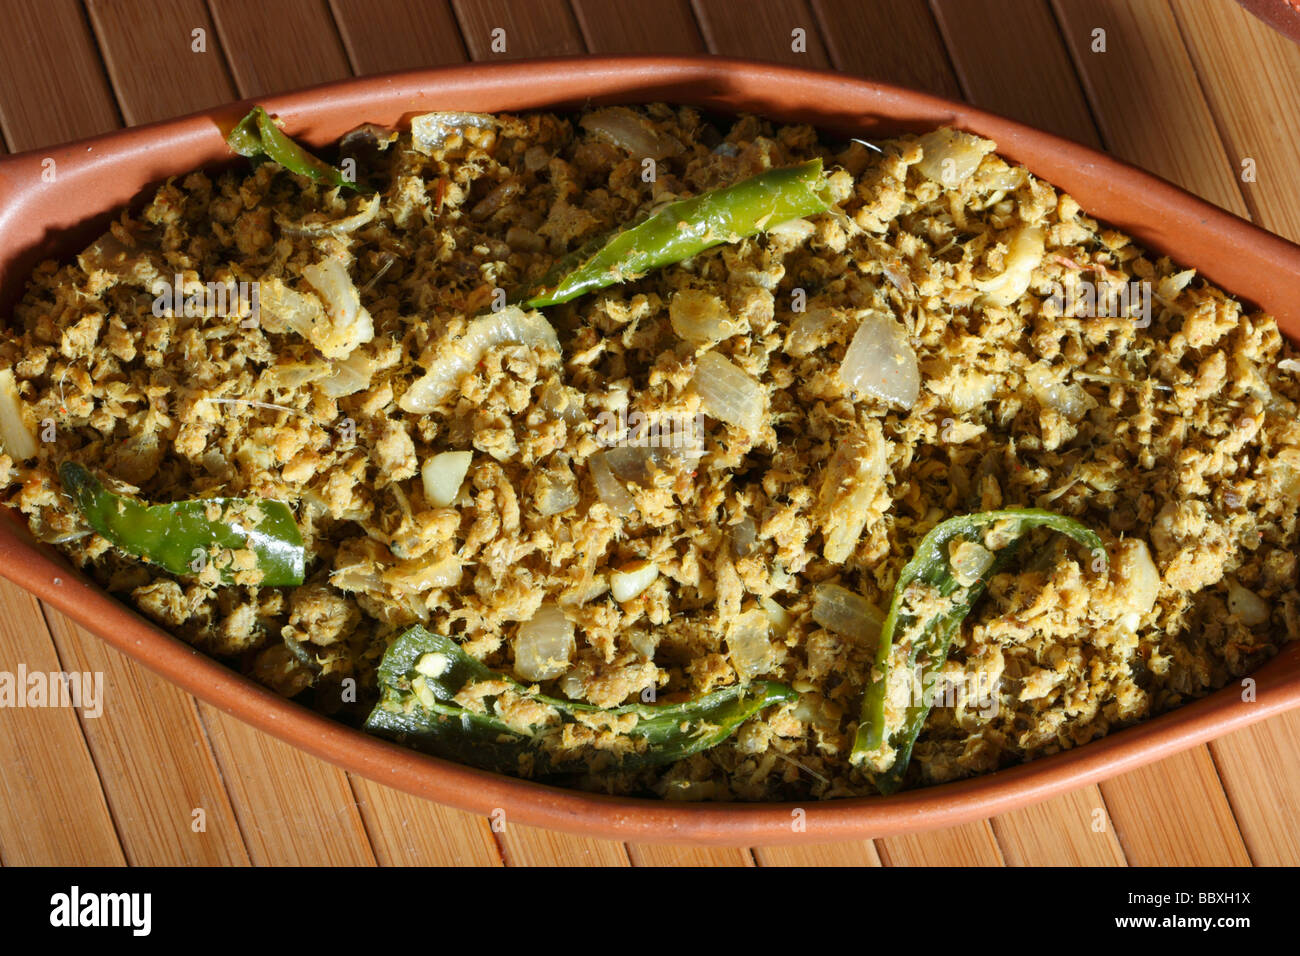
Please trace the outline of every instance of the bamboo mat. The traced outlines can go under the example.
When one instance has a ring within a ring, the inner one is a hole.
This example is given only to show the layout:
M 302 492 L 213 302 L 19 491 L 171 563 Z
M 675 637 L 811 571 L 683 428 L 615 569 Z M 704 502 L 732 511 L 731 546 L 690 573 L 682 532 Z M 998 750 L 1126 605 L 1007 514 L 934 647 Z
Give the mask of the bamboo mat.
M 1300 234 L 1300 50 L 1226 0 L 493 0 L 11 0 L 0 40 L 0 129 L 5 150 L 27 150 L 248 97 L 360 74 L 465 61 L 581 53 L 720 53 L 840 70 L 956 97 L 1108 150 L 1295 241 Z M 947 830 L 879 840 L 776 848 L 700 848 L 625 844 L 505 825 L 426 802 L 348 774 L 263 735 L 168 685 L 16 587 L 0 580 L 0 669 L 102 671 L 109 703 L 97 720 L 67 709 L 0 709 L 0 864 L 104 864 L 803 865 L 1024 864 L 1028 865 L 1300 864 L 1300 712 L 1279 717 L 1143 769 L 1012 813 Z M 1256 182 L 1241 182 L 1246 159 L 1255 160 Z M 492 52 L 496 29 L 505 30 L 506 51 Z M 194 52 L 196 30 L 204 31 L 205 52 Z M 791 48 L 794 30 L 803 30 L 803 50 Z

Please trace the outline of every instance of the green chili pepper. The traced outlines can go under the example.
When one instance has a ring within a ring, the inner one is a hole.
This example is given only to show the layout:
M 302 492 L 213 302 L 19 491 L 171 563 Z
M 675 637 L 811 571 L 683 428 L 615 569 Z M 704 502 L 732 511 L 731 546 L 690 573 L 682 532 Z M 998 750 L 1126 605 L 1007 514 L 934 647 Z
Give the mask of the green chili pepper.
M 639 277 L 656 268 L 682 261 L 714 246 L 752 236 L 784 221 L 827 211 L 832 205 L 820 158 L 798 166 L 772 170 L 729 186 L 669 204 L 636 224 L 601 238 L 560 261 L 534 286 L 513 298 L 528 308 L 540 308 L 565 302 L 588 292 Z
M 593 769 L 587 758 L 594 758 L 597 768 L 626 770 L 672 762 L 712 747 L 729 737 L 743 722 L 771 704 L 793 700 L 798 696 L 784 685 L 767 682 L 727 688 L 684 703 L 659 705 L 634 704 L 608 709 L 540 695 L 467 655 L 453 640 L 416 625 L 399 636 L 385 654 L 378 671 L 382 697 L 366 721 L 367 730 L 423 751 L 493 771 L 541 775 Z M 625 734 L 630 745 L 625 751 L 608 751 L 608 766 L 601 766 L 600 751 L 590 749 L 577 753 L 562 753 L 552 745 L 559 740 L 564 724 L 579 721 L 599 724 L 634 714 L 636 722 Z M 553 711 L 554 719 L 544 725 L 510 726 L 498 715 L 499 692 L 482 698 L 482 713 L 462 706 L 453 699 L 464 687 L 490 681 Z
M 861 717 L 850 758 L 857 763 L 867 752 L 878 749 L 887 737 L 897 753 L 893 765 L 876 778 L 876 787 L 883 793 L 892 793 L 901 786 L 914 744 L 930 711 L 930 703 L 913 693 L 901 726 L 886 734 L 885 708 L 895 632 L 912 635 L 907 663 L 915 675 L 918 659 L 926 670 L 943 667 L 953 636 L 987 587 L 987 582 L 1010 562 L 1022 537 L 1030 530 L 1042 525 L 1064 534 L 1104 557 L 1105 551 L 1099 535 L 1072 518 L 1039 509 L 1011 509 L 954 517 L 939 524 L 923 538 L 911 560 L 902 568 L 880 636 L 872 679 L 864 697 Z M 1006 544 L 995 550 L 992 562 L 976 581 L 964 588 L 954 575 L 949 558 L 949 547 L 959 540 L 979 541 L 986 528 L 1001 522 L 1006 524 L 995 532 Z M 945 610 L 925 619 L 908 611 L 909 586 L 918 581 L 951 601 Z M 930 682 L 923 676 L 920 687 L 926 688 Z
M 275 123 L 263 107 L 255 106 L 232 130 L 226 140 L 233 151 L 245 157 L 265 156 L 292 172 L 305 176 L 314 180 L 357 191 L 359 186 L 338 169 L 314 156 L 285 134 Z
M 62 483 L 91 528 L 118 548 L 177 574 L 198 573 L 214 561 L 224 582 L 231 583 L 236 572 L 233 552 L 252 551 L 256 560 L 251 567 L 237 569 L 262 572 L 261 586 L 297 585 L 303 583 L 305 555 L 301 535 L 288 506 L 276 500 L 221 498 L 200 499 L 150 506 L 106 490 L 101 482 L 80 464 L 66 462 L 59 468 Z

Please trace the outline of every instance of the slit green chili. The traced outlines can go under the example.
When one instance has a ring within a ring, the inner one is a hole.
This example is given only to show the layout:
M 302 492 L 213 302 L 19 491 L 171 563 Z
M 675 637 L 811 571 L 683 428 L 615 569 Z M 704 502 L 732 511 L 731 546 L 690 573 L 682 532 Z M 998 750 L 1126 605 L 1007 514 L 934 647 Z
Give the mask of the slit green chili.
M 177 574 L 202 573 L 210 563 L 215 565 L 223 581 L 231 584 L 237 571 L 234 565 L 235 552 L 253 552 L 253 565 L 237 569 L 261 572 L 260 586 L 300 585 L 304 578 L 305 553 L 301 535 L 289 507 L 281 501 L 257 499 L 213 498 L 149 505 L 110 491 L 82 465 L 65 461 L 59 471 L 62 484 L 91 528 L 119 549 Z
M 541 695 L 466 654 L 453 639 L 415 625 L 399 636 L 386 652 L 378 671 L 381 698 L 366 721 L 366 730 L 426 752 L 493 771 L 542 775 L 592 769 L 589 758 L 600 764 L 600 751 L 589 749 L 568 754 L 545 745 L 556 741 L 566 723 L 635 717 L 635 723 L 624 732 L 631 746 L 617 753 L 610 751 L 607 769 L 627 770 L 668 763 L 713 747 L 733 734 L 740 725 L 769 705 L 794 700 L 798 696 L 785 685 L 768 682 L 732 686 L 681 704 L 631 704 L 609 709 Z M 555 719 L 545 725 L 511 726 L 498 715 L 497 702 L 502 691 L 480 698 L 485 706 L 480 712 L 461 705 L 454 699 L 463 688 L 486 681 L 554 711 Z
M 827 211 L 833 205 L 820 158 L 797 166 L 771 170 L 737 183 L 669 204 L 639 222 L 595 241 L 560 261 L 534 286 L 515 295 L 512 300 L 529 308 L 541 308 L 568 301 L 591 291 L 634 279 L 657 268 L 684 260 L 719 244 L 738 241 L 786 221 Z
M 864 697 L 860 721 L 850 756 L 855 763 L 887 741 L 895 748 L 896 758 L 890 767 L 876 776 L 875 783 L 881 793 L 892 793 L 902 785 L 912 749 L 930 711 L 930 703 L 913 689 L 901 726 L 887 733 L 885 711 L 895 633 L 900 632 L 914 634 L 907 661 L 914 674 L 919 661 L 924 670 L 943 666 L 953 638 L 964 619 L 983 594 L 989 580 L 1009 564 L 1024 534 L 1037 527 L 1047 527 L 1071 538 L 1104 558 L 1105 552 L 1100 536 L 1072 518 L 1040 509 L 1011 509 L 953 517 L 940 523 L 925 535 L 900 573 L 881 633 L 871 678 Z M 993 561 L 978 579 L 963 589 L 955 575 L 949 558 L 949 547 L 962 539 L 979 543 L 983 533 L 997 523 L 1005 523 L 996 531 L 1004 545 L 993 552 Z M 952 601 L 945 610 L 926 619 L 908 611 L 909 587 L 917 581 Z M 929 686 L 923 677 L 921 687 Z
M 341 171 L 310 153 L 282 131 L 263 107 L 256 106 L 231 130 L 226 142 L 235 153 L 250 158 L 265 156 L 290 171 L 314 180 L 359 192 L 359 186 Z

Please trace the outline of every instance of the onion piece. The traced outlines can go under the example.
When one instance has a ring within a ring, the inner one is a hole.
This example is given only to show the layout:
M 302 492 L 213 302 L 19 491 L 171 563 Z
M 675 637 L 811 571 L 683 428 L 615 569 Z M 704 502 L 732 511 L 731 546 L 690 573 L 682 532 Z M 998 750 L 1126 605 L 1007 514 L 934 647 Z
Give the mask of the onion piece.
M 305 267 L 301 273 L 316 291 L 325 306 L 327 321 L 324 326 L 317 325 L 308 334 L 308 338 L 326 357 L 338 359 L 347 357 L 360 344 L 371 341 L 374 337 L 373 321 L 367 310 L 361 305 L 359 293 L 342 262 L 338 258 L 328 257 L 320 262 Z
M 949 565 L 955 581 L 962 587 L 967 588 L 976 583 L 994 564 L 994 554 L 979 543 L 962 539 L 954 539 L 948 557 Z
M 669 305 L 670 322 L 674 331 L 684 340 L 696 345 L 709 345 L 741 333 L 743 329 L 740 323 L 732 317 L 725 304 L 717 296 L 697 290 L 682 290 L 673 296 Z
M 557 469 L 536 472 L 537 489 L 534 500 L 535 506 L 541 516 L 546 517 L 567 511 L 575 506 L 580 500 L 573 474 L 566 465 Z
M 1034 269 L 1042 262 L 1045 248 L 1045 234 L 1042 228 L 1035 226 L 1021 226 L 1009 240 L 1007 253 L 1004 258 L 1004 271 L 998 275 L 984 280 L 976 280 L 973 285 L 983 293 L 980 300 L 981 305 L 1006 306 L 1018 300 L 1028 289 Z
M 1081 385 L 1064 383 L 1055 380 L 1055 376 L 1045 363 L 1037 363 L 1026 371 L 1026 382 L 1041 406 L 1055 410 L 1072 422 L 1078 422 L 1096 403 Z
M 361 209 L 355 214 L 338 219 L 329 219 L 307 222 L 289 222 L 276 218 L 282 231 L 289 235 L 304 236 L 340 235 L 350 233 L 374 220 L 379 210 L 380 195 L 377 193 L 364 203 Z
M 430 365 L 425 375 L 413 383 L 402 396 L 397 405 L 405 411 L 416 413 L 430 413 L 450 395 L 463 377 L 472 371 L 483 356 L 493 347 L 511 343 L 532 347 L 544 347 L 559 356 L 560 346 L 554 329 L 539 311 L 525 312 L 517 306 L 509 306 L 498 312 L 490 313 L 473 320 L 458 339 L 446 343 Z
M 845 321 L 843 313 L 837 310 L 817 306 L 802 313 L 792 322 L 782 350 L 793 357 L 802 357 L 826 345 L 831 341 L 838 326 Z
M 909 409 L 915 404 L 919 393 L 920 381 L 918 362 L 903 325 L 891 316 L 875 310 L 863 312 L 862 321 L 847 350 L 839 370 L 839 376 L 849 389 L 870 394 L 887 403 Z
M 766 613 L 758 608 L 739 615 L 732 623 L 726 641 L 728 657 L 732 666 L 743 681 L 747 681 L 771 670 L 776 661 L 776 653 L 770 638 L 771 626 Z
M 773 630 L 778 637 L 784 638 L 792 625 L 794 618 L 789 611 L 770 597 L 762 597 L 760 601 L 760 605 L 767 616 Z
M 678 153 L 682 150 L 682 145 L 676 138 L 656 131 L 648 120 L 629 108 L 616 106 L 596 110 L 585 115 L 579 121 L 582 128 L 639 158 L 648 158 L 659 160 Z
M 701 356 L 691 382 L 701 399 L 704 410 L 717 419 L 740 428 L 754 438 L 758 436 L 763 425 L 765 402 L 764 390 L 752 377 L 722 355 L 711 351 Z
M 448 507 L 457 499 L 472 460 L 472 451 L 450 451 L 436 454 L 424 462 L 421 469 L 421 476 L 426 498 L 435 507 Z
M 1121 627 L 1134 632 L 1144 617 L 1154 609 L 1161 584 L 1161 577 L 1145 541 L 1137 538 L 1129 538 L 1121 541 L 1117 547 L 1115 556 L 1111 563 L 1110 575 L 1117 601 L 1124 609 L 1118 619 Z
M 466 112 L 446 111 L 422 114 L 412 118 L 411 123 L 412 143 L 415 149 L 429 156 L 434 150 L 440 148 L 454 131 L 470 128 L 491 129 L 497 125 L 497 120 L 490 115 Z
M 624 518 L 631 518 L 637 514 L 635 500 L 612 471 L 604 453 L 598 451 L 588 458 L 587 467 L 595 486 L 598 498 L 617 515 Z
M 953 188 L 960 185 L 976 171 L 985 155 L 994 149 L 996 145 L 992 141 L 950 128 L 942 128 L 926 134 L 919 139 L 923 150 L 923 157 L 915 166 L 927 178 L 946 188 Z
M 624 603 L 637 597 L 647 589 L 659 576 L 659 568 L 654 563 L 643 560 L 636 560 L 625 565 L 610 575 L 610 586 L 612 595 L 617 602 Z
M 1270 617 L 1269 605 L 1262 598 L 1233 579 L 1228 580 L 1228 608 L 1230 613 L 1236 616 L 1245 624 L 1251 627 L 1266 623 Z
M 36 455 L 38 446 L 34 437 L 25 424 L 22 412 L 22 404 L 13 370 L 7 367 L 0 372 L 0 442 L 3 446 L 3 451 L 16 461 L 28 460 Z
M 331 398 L 338 398 L 353 394 L 369 386 L 374 372 L 374 360 L 361 348 L 357 348 L 345 358 L 332 363 L 333 373 L 318 382 L 318 386 L 325 395 Z
M 884 621 L 884 615 L 865 598 L 839 585 L 831 583 L 820 583 L 814 590 L 812 614 L 814 621 L 826 629 L 863 644 L 872 645 L 878 640 Z
M 732 552 L 735 557 L 742 558 L 753 552 L 757 542 L 757 526 L 755 520 L 749 516 L 745 516 L 741 521 L 732 526 L 730 537 Z
M 566 672 L 575 650 L 574 626 L 555 603 L 548 602 L 541 605 L 532 618 L 520 626 L 513 641 L 515 674 L 531 682 L 550 680 Z

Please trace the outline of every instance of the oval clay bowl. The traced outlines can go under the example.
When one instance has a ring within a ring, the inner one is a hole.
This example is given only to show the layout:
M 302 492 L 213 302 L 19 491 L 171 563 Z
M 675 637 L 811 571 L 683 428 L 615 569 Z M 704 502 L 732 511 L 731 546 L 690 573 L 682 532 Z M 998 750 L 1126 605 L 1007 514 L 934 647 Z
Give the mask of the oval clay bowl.
M 316 756 L 390 786 L 482 815 L 501 808 L 510 821 L 602 837 L 653 842 L 752 844 L 858 839 L 952 825 L 996 814 L 1126 771 L 1300 704 L 1300 645 L 1290 645 L 1255 673 L 1255 701 L 1245 703 L 1236 684 L 1173 712 L 1078 748 L 983 777 L 891 796 L 790 804 L 684 803 L 595 795 L 492 774 L 397 747 L 290 703 L 174 638 L 93 585 L 11 519 L 0 521 L 0 572 L 169 680 L 225 711 Z M 1096 151 L 956 102 L 842 75 L 720 58 L 600 57 L 451 67 L 351 80 L 258 100 L 285 120 L 288 133 L 320 146 L 363 122 L 392 125 L 415 113 L 434 110 L 503 111 L 576 108 L 591 103 L 678 102 L 725 112 L 752 111 L 780 121 L 809 122 L 834 135 L 875 137 L 951 124 L 996 140 L 1000 153 L 1075 196 L 1085 211 L 1131 234 L 1145 246 L 1196 268 L 1210 280 L 1274 314 L 1289 337 L 1300 334 L 1300 248 L 1196 198 L 1165 181 Z M 112 211 L 142 198 L 151 186 L 167 176 L 232 161 L 221 134 L 250 108 L 243 103 L 0 160 L 0 310 L 17 300 L 27 271 L 42 257 L 72 255 L 102 231 Z M 47 158 L 56 162 L 56 181 L 41 179 Z M 791 825 L 804 811 L 802 832 Z

